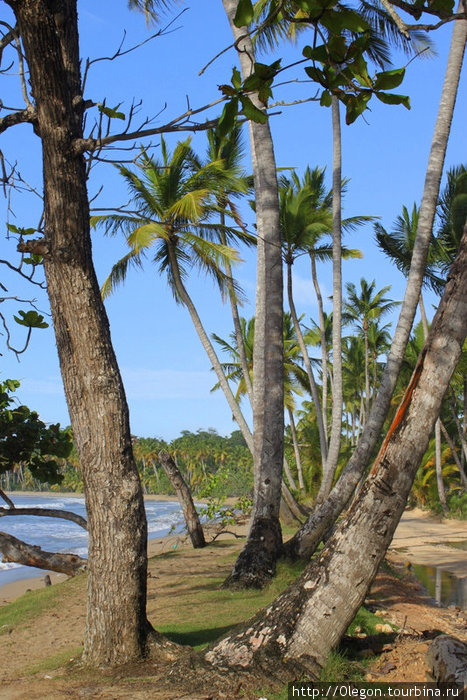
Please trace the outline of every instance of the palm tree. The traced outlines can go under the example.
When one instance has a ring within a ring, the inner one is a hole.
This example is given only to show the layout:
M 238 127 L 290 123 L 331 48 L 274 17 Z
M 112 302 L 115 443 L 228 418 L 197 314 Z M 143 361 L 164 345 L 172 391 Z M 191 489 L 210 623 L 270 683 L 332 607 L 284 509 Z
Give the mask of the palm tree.
M 129 188 L 135 210 L 129 213 L 118 213 L 95 216 L 92 220 L 93 225 L 103 225 L 107 233 L 124 232 L 130 251 L 114 265 L 103 286 L 104 297 L 125 279 L 129 266 L 141 267 L 145 256 L 150 252 L 159 272 L 167 274 L 168 282 L 176 301 L 187 308 L 197 333 L 215 371 L 230 408 L 246 440 L 251 442 L 251 433 L 233 395 L 220 363 L 186 287 L 187 266 L 196 266 L 214 279 L 223 293 L 231 279 L 222 268 L 239 259 L 237 252 L 226 244 L 242 232 L 217 223 L 211 223 L 212 217 L 222 211 L 215 198 L 221 188 L 227 188 L 231 177 L 221 161 L 213 161 L 203 164 L 195 154 L 189 138 L 178 143 L 172 154 L 168 151 L 165 141 L 161 139 L 161 160 L 156 160 L 143 151 L 135 171 L 123 166 L 117 166 Z M 223 236 L 224 243 L 218 243 L 219 236 Z
M 339 423 L 339 440 L 335 439 L 336 424 L 331 436 L 333 446 L 332 455 L 328 457 L 327 414 L 327 355 L 325 345 L 325 327 L 323 305 L 316 272 L 316 261 L 333 259 L 333 246 L 322 242 L 324 235 L 331 235 L 333 230 L 332 193 L 325 190 L 324 183 L 325 170 L 318 168 L 312 170 L 308 167 L 301 181 L 295 173 L 289 178 L 283 176 L 280 181 L 279 193 L 281 216 L 281 229 L 283 244 L 283 255 L 287 270 L 287 289 L 289 306 L 294 324 L 295 330 L 307 373 L 313 401 L 317 407 L 316 411 L 324 477 L 318 498 L 323 498 L 331 486 L 338 458 L 340 439 L 340 420 Z M 321 400 L 300 326 L 293 297 L 292 267 L 296 259 L 303 254 L 308 254 L 311 261 L 312 278 L 318 302 L 319 324 L 321 334 L 323 389 L 323 396 Z M 344 227 L 353 228 L 370 217 L 354 217 L 343 222 Z M 340 253 L 343 258 L 360 257 L 359 251 L 341 247 Z M 334 397 L 341 408 L 341 394 L 339 381 Z
M 447 183 L 441 194 L 438 206 L 439 221 L 437 235 L 437 240 L 441 246 L 443 259 L 441 265 L 443 272 L 447 272 L 457 253 L 464 225 L 467 218 L 467 170 L 463 164 L 449 169 L 447 173 Z
M 360 330 L 364 339 L 365 353 L 365 415 L 368 416 L 370 407 L 370 384 L 369 369 L 370 365 L 369 330 L 370 323 L 379 320 L 385 315 L 393 310 L 401 302 L 395 302 L 384 296 L 390 289 L 390 285 L 384 287 L 375 293 L 376 281 L 369 283 L 361 277 L 359 291 L 354 283 L 346 283 L 347 300 L 344 305 L 343 319 L 345 323 L 354 323 Z
M 249 121 L 255 193 L 258 242 L 257 257 L 256 327 L 254 349 L 255 382 L 253 388 L 254 458 L 255 493 L 252 519 L 247 541 L 226 584 L 234 586 L 263 586 L 275 572 L 275 563 L 282 550 L 282 536 L 279 518 L 284 448 L 283 383 L 283 287 L 280 242 L 279 204 L 274 151 L 268 120 L 263 123 Z M 222 0 L 233 35 L 243 79 L 250 77 L 255 61 L 255 52 L 247 27 L 237 27 L 234 22 L 240 0 Z M 264 111 L 265 105 L 259 98 L 258 94 L 253 92 L 249 97 L 258 110 Z
M 237 123 L 232 128 L 225 136 L 218 127 L 207 130 L 208 145 L 207 156 L 208 160 L 221 162 L 223 168 L 228 174 L 228 178 L 223 187 L 219 188 L 216 197 L 220 212 L 220 223 L 223 230 L 225 226 L 226 212 L 227 208 L 239 227 L 246 234 L 245 228 L 235 204 L 235 199 L 252 190 L 252 177 L 247 176 L 243 169 L 242 164 L 244 153 L 242 138 L 242 129 Z M 226 260 L 227 286 L 239 356 L 251 405 L 253 398 L 252 384 L 250 378 L 245 350 L 242 345 L 242 332 L 238 307 L 238 295 L 234 284 L 230 261 Z M 227 244 L 225 233 L 221 232 L 221 242 Z M 250 242 L 245 234 L 244 242 Z
M 285 312 L 283 325 L 284 345 L 284 406 L 288 414 L 296 460 L 298 480 L 300 489 L 304 490 L 304 484 L 299 449 L 297 445 L 294 418 L 295 401 L 293 395 L 302 395 L 303 389 L 308 387 L 307 377 L 302 367 L 298 362 L 300 354 L 292 320 L 290 313 Z M 222 364 L 228 380 L 237 384 L 235 397 L 239 403 L 244 395 L 249 395 L 248 388 L 240 357 L 236 333 L 231 333 L 229 343 L 215 334 L 211 335 L 216 342 L 230 357 L 230 361 Z M 248 320 L 240 317 L 240 326 L 242 335 L 241 346 L 245 352 L 249 379 L 252 384 L 254 378 L 253 353 L 255 326 L 255 317 Z M 284 460 L 284 470 L 291 488 L 296 491 L 296 485 L 288 464 L 287 460 Z M 217 390 L 219 386 L 218 382 L 212 390 Z

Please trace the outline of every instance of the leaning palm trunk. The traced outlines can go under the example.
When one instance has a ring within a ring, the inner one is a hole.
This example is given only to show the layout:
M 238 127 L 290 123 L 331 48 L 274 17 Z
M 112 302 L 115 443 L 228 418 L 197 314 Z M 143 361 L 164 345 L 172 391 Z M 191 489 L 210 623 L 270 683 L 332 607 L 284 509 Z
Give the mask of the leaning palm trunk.
M 274 151 L 268 122 L 264 124 L 250 122 L 250 134 L 256 203 L 258 239 L 257 246 L 257 284 L 254 350 L 253 412 L 254 432 L 254 480 L 255 488 L 253 512 L 248 537 L 227 585 L 248 586 L 261 586 L 275 572 L 275 562 L 281 551 L 282 539 L 279 517 L 282 478 L 284 421 L 283 408 L 283 293 L 281 247 L 278 192 Z M 251 74 L 254 61 L 254 50 L 246 28 L 237 28 L 233 22 L 239 0 L 222 0 L 233 33 L 244 80 Z M 253 94 L 252 98 L 260 109 L 264 107 Z
M 286 553 L 291 556 L 308 558 L 315 549 L 326 532 L 345 506 L 370 461 L 380 436 L 403 359 L 419 299 L 436 208 L 445 155 L 455 104 L 467 37 L 467 22 L 458 19 L 454 24 L 448 61 L 428 163 L 423 197 L 420 209 L 419 223 L 406 290 L 399 318 L 378 395 L 373 403 L 370 415 L 366 416 L 365 427 L 356 449 L 326 502 L 314 511 L 306 523 L 287 544 Z
M 159 454 L 159 460 L 170 482 L 174 488 L 182 508 L 188 533 L 194 548 L 202 548 L 206 546 L 206 543 L 202 526 L 190 491 L 177 465 L 169 453 L 162 451 Z
M 252 438 L 250 430 L 234 396 L 213 346 L 205 330 L 195 306 L 183 282 L 180 272 L 177 257 L 172 242 L 168 241 L 167 245 L 175 287 L 179 296 L 189 313 L 198 336 L 207 354 L 218 379 L 221 388 L 227 400 L 229 406 L 235 419 L 250 450 L 253 450 Z
M 460 355 L 467 332 L 467 226 L 459 255 L 454 266 L 428 339 L 396 415 L 369 476 L 347 514 L 330 539 L 318 560 L 310 563 L 299 578 L 265 610 L 261 611 L 252 619 L 211 646 L 203 656 L 210 664 L 251 671 L 260 670 L 281 676 L 304 674 L 316 678 L 330 651 L 337 645 L 365 597 L 388 547 L 405 506 L 417 470 L 438 416 L 444 395 Z

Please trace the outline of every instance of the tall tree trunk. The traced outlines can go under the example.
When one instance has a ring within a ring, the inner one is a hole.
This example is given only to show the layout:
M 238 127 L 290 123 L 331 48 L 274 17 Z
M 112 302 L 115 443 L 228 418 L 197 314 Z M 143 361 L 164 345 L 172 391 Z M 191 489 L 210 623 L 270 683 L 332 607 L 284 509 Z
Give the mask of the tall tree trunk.
M 342 230 L 341 212 L 342 208 L 341 198 L 342 182 L 342 145 L 339 100 L 333 96 L 332 101 L 333 157 L 333 229 L 332 233 L 333 249 L 333 325 L 332 329 L 333 345 L 333 382 L 331 432 L 326 461 L 323 471 L 323 478 L 317 498 L 317 504 L 321 503 L 330 493 L 339 457 L 342 427 L 343 386 L 342 371 L 342 252 L 341 248 Z
M 202 548 L 206 546 L 203 529 L 200 522 L 199 517 L 194 504 L 191 493 L 180 471 L 169 453 L 161 451 L 159 455 L 160 462 L 170 482 L 175 490 L 184 514 L 185 521 L 190 539 L 194 548 Z
M 290 427 L 294 451 L 296 463 L 299 486 L 300 490 L 304 493 L 305 489 L 303 475 L 303 470 L 301 460 L 301 458 L 296 429 L 294 417 L 292 409 L 288 409 Z M 286 461 L 284 459 L 284 470 L 286 465 Z M 291 488 L 296 488 L 292 485 L 291 483 Z
M 356 449 L 327 500 L 313 512 L 305 524 L 287 544 L 286 555 L 308 558 L 315 549 L 326 532 L 344 508 L 369 462 L 380 437 L 404 355 L 418 303 L 432 231 L 445 155 L 455 104 L 467 37 L 467 22 L 460 20 L 454 23 L 449 55 L 427 168 L 423 197 L 420 209 L 419 223 L 406 290 L 398 322 L 378 394 L 373 403 L 371 413 L 366 418 L 364 431 Z
M 250 136 L 255 189 L 258 239 L 257 244 L 257 282 L 254 351 L 253 411 L 254 433 L 254 479 L 255 487 L 253 512 L 247 541 L 226 584 L 236 586 L 262 586 L 274 573 L 276 560 L 282 550 L 282 537 L 279 519 L 283 458 L 284 418 L 283 359 L 283 286 L 278 191 L 274 152 L 268 121 L 264 124 L 250 122 Z M 254 62 L 254 50 L 246 28 L 237 28 L 233 22 L 239 0 L 222 0 L 233 33 L 242 73 L 244 79 L 250 75 Z M 263 107 L 253 95 L 259 109 Z
M 443 513 L 445 516 L 448 510 L 442 472 L 442 458 L 441 431 L 440 420 L 438 419 L 435 424 L 435 468 L 437 485 L 438 495 Z
M 309 564 L 299 578 L 271 604 L 252 619 L 213 644 L 204 655 L 205 660 L 214 665 L 252 671 L 281 668 L 284 674 L 306 673 L 316 678 L 330 651 L 337 645 L 364 599 L 388 547 L 405 506 L 414 478 L 440 410 L 443 398 L 460 355 L 467 332 L 467 230 L 466 226 L 459 256 L 454 264 L 441 304 L 433 322 L 429 337 L 393 422 L 369 476 L 346 516 L 326 545 L 318 560 Z
M 141 486 L 133 457 L 126 400 L 110 337 L 109 328 L 92 261 L 84 158 L 74 151 L 74 141 L 81 138 L 83 106 L 80 78 L 76 0 L 18 0 L 9 2 L 17 18 L 37 110 L 35 130 L 42 142 L 44 195 L 44 265 L 63 382 L 76 444 L 82 466 L 89 525 L 89 552 L 87 610 L 83 662 L 96 666 L 129 662 L 145 655 L 150 626 L 146 619 L 147 529 Z
M 321 355 L 322 391 L 321 410 L 326 444 L 328 444 L 328 427 L 327 423 L 328 419 L 327 407 L 328 401 L 328 355 L 326 339 L 323 302 L 317 275 L 316 264 L 316 259 L 311 251 L 310 256 L 312 281 L 315 291 L 317 302 L 320 333 Z

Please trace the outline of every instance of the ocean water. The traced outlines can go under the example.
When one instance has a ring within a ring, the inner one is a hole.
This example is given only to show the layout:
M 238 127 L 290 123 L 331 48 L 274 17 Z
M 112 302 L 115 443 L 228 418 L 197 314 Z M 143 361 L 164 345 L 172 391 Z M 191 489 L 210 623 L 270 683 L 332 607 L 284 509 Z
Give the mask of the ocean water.
M 51 552 L 68 552 L 75 553 L 83 557 L 87 557 L 87 531 L 74 523 L 63 519 L 26 515 L 0 517 L 0 530 L 30 544 L 39 546 L 44 550 Z M 165 536 L 171 531 L 180 532 L 184 529 L 183 514 L 177 501 L 161 501 L 147 500 L 145 504 L 148 523 L 149 539 Z M 48 494 L 13 494 L 11 497 L 16 507 L 37 507 L 67 510 L 86 517 L 84 497 L 60 496 Z M 46 571 L 13 563 L 2 562 L 0 552 L 0 586 L 19 579 L 45 575 Z M 7 505 L 1 500 L 0 505 Z

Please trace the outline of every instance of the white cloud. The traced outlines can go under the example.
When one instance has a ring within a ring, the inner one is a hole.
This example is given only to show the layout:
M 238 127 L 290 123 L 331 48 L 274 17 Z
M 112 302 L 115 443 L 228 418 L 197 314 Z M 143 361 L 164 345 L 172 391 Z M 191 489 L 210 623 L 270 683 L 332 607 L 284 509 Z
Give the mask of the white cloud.
M 300 308 L 303 306 L 317 308 L 316 294 L 311 277 L 307 278 L 303 278 L 294 271 L 292 276 L 293 288 L 293 295 L 295 303 L 297 307 L 297 312 L 300 313 Z M 329 299 L 330 294 L 325 285 L 320 281 L 319 283 L 325 311 L 331 307 L 331 303 Z

